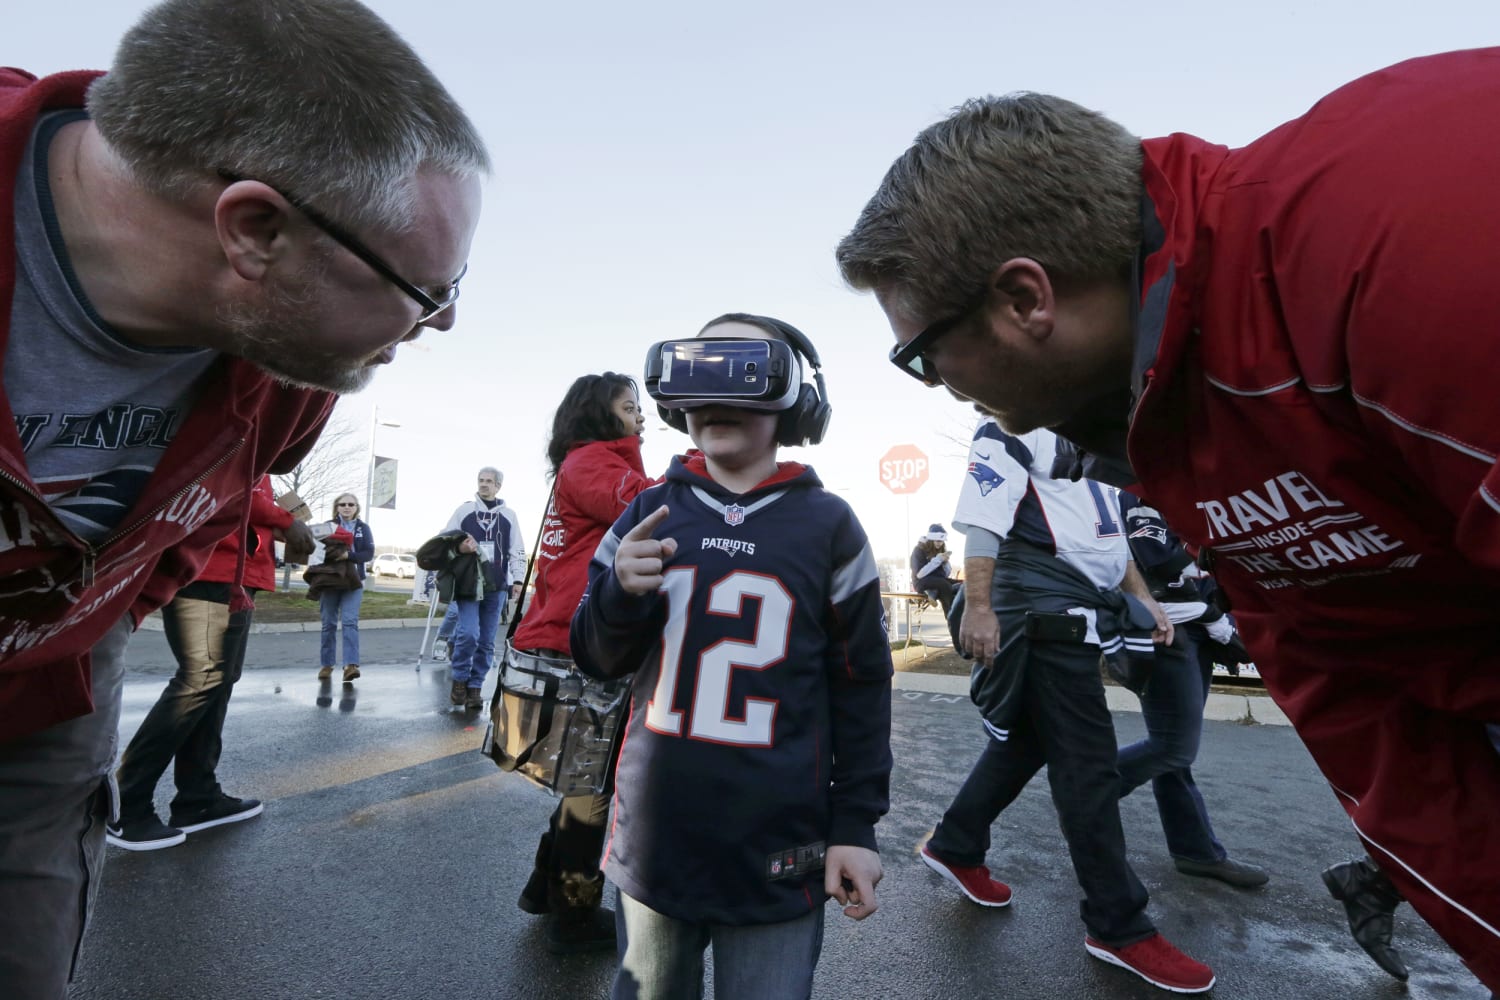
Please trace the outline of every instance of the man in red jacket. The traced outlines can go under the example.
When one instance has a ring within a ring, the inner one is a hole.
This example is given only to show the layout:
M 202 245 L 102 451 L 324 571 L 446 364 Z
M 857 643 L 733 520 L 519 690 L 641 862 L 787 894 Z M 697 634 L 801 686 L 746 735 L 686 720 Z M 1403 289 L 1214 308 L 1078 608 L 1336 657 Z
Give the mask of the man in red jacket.
M 0 70 L 0 344 L 6 417 L 0 420 L 0 901 L 0 980 L 9 999 L 63 996 L 102 859 L 125 639 L 141 618 L 198 575 L 218 541 L 247 524 L 245 496 L 266 471 L 285 471 L 310 450 L 337 393 L 356 389 L 425 327 L 448 330 L 479 210 L 479 176 L 488 168 L 484 147 L 451 96 L 384 22 L 353 0 L 170 0 L 148 11 L 124 39 L 108 75 L 78 72 L 38 80 L 18 70 Z M 239 580 L 232 583 L 230 611 L 245 607 Z
M 1500 360 L 1494 276 L 1500 268 L 1500 138 L 1483 124 L 1500 112 L 1500 50 L 1476 50 L 1413 60 L 1362 78 L 1327 96 L 1304 116 L 1235 151 L 1184 134 L 1142 141 L 1108 119 L 1062 99 L 1029 93 L 972 101 L 924 132 L 896 162 L 837 253 L 847 281 L 875 293 L 896 337 L 891 359 L 908 374 L 980 402 L 1012 433 L 1046 425 L 1084 449 L 1073 472 L 1139 486 L 1218 578 L 1266 684 L 1315 758 L 1380 870 L 1493 990 L 1500 982 L 1500 755 L 1486 727 L 1500 722 L 1500 657 L 1494 639 L 1500 584 Z M 1344 901 L 1399 898 L 1338 885 Z
M 253 609 L 231 610 L 232 586 L 240 579 L 252 598 L 260 591 L 275 589 L 274 534 L 304 548 L 315 544 L 310 529 L 275 502 L 269 475 L 249 494 L 250 529 L 244 537 L 232 532 L 216 545 L 200 577 L 183 588 L 162 610 L 167 639 L 180 666 L 124 751 L 117 777 L 120 801 L 118 821 L 106 826 L 106 842 L 131 851 L 155 850 L 180 845 L 189 833 L 251 818 L 263 812 L 262 803 L 225 794 L 215 776 L 222 748 L 222 730 L 231 694 L 243 668 Z M 162 823 L 152 802 L 157 782 L 175 757 L 174 778 L 177 793 L 171 805 L 170 825 Z

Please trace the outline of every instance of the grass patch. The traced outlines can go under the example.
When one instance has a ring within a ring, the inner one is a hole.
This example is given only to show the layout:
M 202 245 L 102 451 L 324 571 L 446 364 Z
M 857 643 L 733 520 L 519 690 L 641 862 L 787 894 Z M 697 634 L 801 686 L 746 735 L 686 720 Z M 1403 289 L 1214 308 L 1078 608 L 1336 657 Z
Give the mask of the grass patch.
M 320 621 L 320 603 L 307 598 L 305 590 L 261 592 L 255 599 L 256 608 L 253 620 L 257 623 L 314 622 Z M 409 604 L 409 594 L 379 592 L 366 588 L 359 616 L 363 619 L 427 618 L 428 606 L 424 604 Z M 436 614 L 440 619 L 444 608 L 440 604 Z

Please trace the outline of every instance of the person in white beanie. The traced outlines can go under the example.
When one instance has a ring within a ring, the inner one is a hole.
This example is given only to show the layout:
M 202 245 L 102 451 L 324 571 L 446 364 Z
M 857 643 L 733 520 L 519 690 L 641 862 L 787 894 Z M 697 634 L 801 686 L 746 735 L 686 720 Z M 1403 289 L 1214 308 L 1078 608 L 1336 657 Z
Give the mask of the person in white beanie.
M 946 542 L 947 536 L 942 524 L 935 523 L 930 525 L 927 533 L 920 537 L 910 557 L 913 590 L 939 601 L 946 619 L 959 583 L 953 578 Z

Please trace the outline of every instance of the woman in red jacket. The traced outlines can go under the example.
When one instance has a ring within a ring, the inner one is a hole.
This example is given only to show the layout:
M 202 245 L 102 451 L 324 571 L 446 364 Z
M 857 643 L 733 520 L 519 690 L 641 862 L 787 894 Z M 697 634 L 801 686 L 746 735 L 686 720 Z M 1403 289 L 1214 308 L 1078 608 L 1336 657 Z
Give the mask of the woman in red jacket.
M 644 475 L 639 438 L 644 426 L 636 383 L 628 376 L 608 372 L 576 379 L 556 412 L 548 452 L 556 489 L 546 514 L 536 567 L 536 590 L 511 643 L 515 649 L 548 658 L 571 660 L 568 626 L 586 587 L 588 564 L 601 539 L 634 497 L 655 482 Z M 598 866 L 605 839 L 609 794 L 563 797 L 540 841 L 534 870 L 517 903 L 526 912 L 549 915 L 546 946 L 556 954 L 615 947 L 614 914 L 601 906 L 603 878 Z

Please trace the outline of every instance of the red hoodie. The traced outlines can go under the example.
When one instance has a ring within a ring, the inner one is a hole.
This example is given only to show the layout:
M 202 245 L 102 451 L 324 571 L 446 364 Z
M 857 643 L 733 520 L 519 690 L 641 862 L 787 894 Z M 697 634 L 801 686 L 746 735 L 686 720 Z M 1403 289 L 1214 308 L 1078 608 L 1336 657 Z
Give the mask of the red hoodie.
M 244 531 L 247 493 L 266 472 L 288 471 L 312 448 L 336 398 L 328 393 L 284 387 L 250 363 L 224 356 L 204 374 L 199 398 L 141 493 L 113 533 L 95 545 L 78 538 L 55 517 L 31 481 L 8 398 L 0 415 L 0 743 L 91 712 L 89 649 L 127 613 L 135 624 L 199 574 L 219 541 L 232 531 Z M 98 73 L 74 72 L 38 80 L 16 69 L 0 69 L 0 233 L 14 233 L 14 185 L 22 154 L 41 112 L 83 106 L 86 88 Z M 0 360 L 8 339 L 16 266 L 14 242 L 0 240 Z

